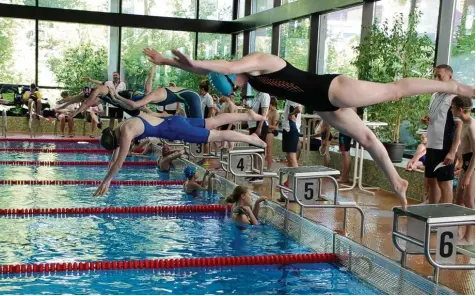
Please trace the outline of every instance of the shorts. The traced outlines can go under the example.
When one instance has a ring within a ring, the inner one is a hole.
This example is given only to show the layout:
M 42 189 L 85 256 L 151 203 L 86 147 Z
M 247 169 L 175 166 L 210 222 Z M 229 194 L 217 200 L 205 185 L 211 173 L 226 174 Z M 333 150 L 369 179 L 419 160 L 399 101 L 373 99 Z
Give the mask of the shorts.
M 277 137 L 279 134 L 278 130 L 273 130 L 271 133 L 275 136 L 273 137 Z
M 321 145 L 321 140 L 316 138 L 311 138 L 310 143 L 310 151 L 319 151 L 319 149 Z
M 122 109 L 120 108 L 113 107 L 109 107 L 109 118 L 120 119 L 124 118 L 123 117 L 123 113 L 124 113 Z
M 472 156 L 473 158 L 473 154 L 474 153 L 470 152 L 462 155 L 463 160 L 463 164 L 462 168 L 465 173 L 468 169 L 471 161 Z
M 449 151 L 447 150 L 443 150 L 437 149 L 427 148 L 425 163 L 425 178 L 436 178 L 438 182 L 451 181 L 455 178 L 454 177 L 455 163 L 447 166 L 441 167 L 434 172 L 435 167 L 440 163 L 444 161 L 445 158 Z
M 264 123 L 263 122 L 261 133 L 261 135 L 259 136 L 261 140 L 266 141 L 266 137 L 269 132 L 268 130 L 268 126 Z M 256 133 L 257 127 L 258 126 L 251 128 L 249 128 L 249 133 L 250 135 L 254 133 Z
M 297 130 L 296 123 L 291 121 L 289 121 L 290 130 L 289 131 L 283 130 L 282 135 L 283 133 L 282 142 L 282 151 L 288 153 L 296 153 L 299 141 L 300 135 L 299 131 Z
M 209 130 L 205 128 L 205 119 L 201 118 L 185 118 L 181 116 L 172 116 L 164 118 L 164 122 L 159 125 L 161 127 L 158 131 L 157 137 L 163 138 L 174 141 L 177 140 L 183 140 L 184 142 L 201 144 L 202 143 L 208 143 L 210 132 Z
M 339 150 L 342 152 L 346 152 L 350 151 L 351 146 L 351 142 L 352 138 L 342 133 L 339 133 Z

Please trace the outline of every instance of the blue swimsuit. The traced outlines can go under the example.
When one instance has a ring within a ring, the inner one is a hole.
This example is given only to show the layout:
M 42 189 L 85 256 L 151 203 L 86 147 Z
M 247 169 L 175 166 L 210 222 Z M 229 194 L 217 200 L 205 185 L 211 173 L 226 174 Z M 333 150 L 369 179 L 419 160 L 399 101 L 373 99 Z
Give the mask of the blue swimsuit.
M 181 116 L 172 116 L 164 118 L 162 123 L 155 126 L 153 126 L 141 117 L 137 116 L 144 124 L 144 131 L 142 135 L 135 138 L 139 140 L 148 137 L 162 138 L 174 141 L 177 140 L 182 140 L 189 143 L 207 143 L 210 134 L 209 130 L 205 128 L 205 119 L 201 118 L 185 118 Z
M 197 93 L 193 91 L 188 89 L 184 89 L 173 93 L 170 89 L 166 88 L 165 89 L 167 93 L 167 98 L 163 101 L 156 105 L 163 106 L 178 102 L 185 104 L 185 111 L 188 118 L 203 118 L 203 115 L 201 111 L 201 101 L 200 97 Z

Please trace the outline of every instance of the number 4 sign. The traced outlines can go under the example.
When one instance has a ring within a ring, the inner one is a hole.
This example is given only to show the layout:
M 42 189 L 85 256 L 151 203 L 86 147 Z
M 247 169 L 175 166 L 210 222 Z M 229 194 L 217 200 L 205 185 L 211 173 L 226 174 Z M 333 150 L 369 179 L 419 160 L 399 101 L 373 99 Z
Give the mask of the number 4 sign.
M 247 156 L 243 155 L 232 155 L 231 158 L 231 162 L 230 164 L 234 172 L 244 172 L 246 167 L 245 158 Z
M 297 184 L 295 184 L 295 186 L 294 191 L 295 189 L 297 199 L 303 204 L 306 205 L 315 205 L 317 200 L 318 200 L 317 183 L 317 179 L 309 179 L 307 180 L 298 180 Z M 292 198 L 289 199 L 292 200 Z
M 457 225 L 452 227 L 443 227 L 437 228 L 437 236 L 436 255 L 435 262 L 442 264 L 456 264 L 456 244 L 458 229 Z

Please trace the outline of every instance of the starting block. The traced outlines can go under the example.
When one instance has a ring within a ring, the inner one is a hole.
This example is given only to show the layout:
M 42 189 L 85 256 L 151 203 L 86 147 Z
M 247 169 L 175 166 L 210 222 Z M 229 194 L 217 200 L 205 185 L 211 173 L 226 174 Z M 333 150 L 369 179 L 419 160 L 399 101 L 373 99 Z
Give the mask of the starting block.
M 309 166 L 307 167 L 287 167 L 279 169 L 279 185 L 281 198 L 286 199 L 285 206 L 287 210 L 289 201 L 297 202 L 300 206 L 300 215 L 304 216 L 304 208 L 344 208 L 344 215 L 343 228 L 345 232 L 346 225 L 347 209 L 350 208 L 356 209 L 361 214 L 361 231 L 360 236 L 363 237 L 364 231 L 364 211 L 359 207 L 355 201 L 347 200 L 338 196 L 339 186 L 334 176 L 340 175 L 340 171 L 323 166 Z M 334 193 L 332 198 L 322 195 L 321 189 L 322 179 L 328 179 L 334 184 Z M 288 180 L 292 180 L 292 188 L 283 186 L 285 174 L 288 176 Z M 333 204 L 322 204 L 323 201 L 329 201 Z
M 206 154 L 204 152 L 205 145 L 209 145 L 211 143 L 204 143 L 200 144 L 194 143 L 184 143 L 184 147 L 186 154 L 187 154 L 193 158 L 199 158 L 214 159 L 218 159 L 221 157 L 214 153 L 214 152 Z
M 452 204 L 428 204 L 422 205 L 408 206 L 407 210 L 403 211 L 401 207 L 397 207 L 393 208 L 394 215 L 393 222 L 392 240 L 395 246 L 401 253 L 401 263 L 402 267 L 406 267 L 406 254 L 424 254 L 425 258 L 434 268 L 434 282 L 439 283 L 439 269 L 468 270 L 476 269 L 474 264 L 456 264 L 456 255 L 457 253 L 475 258 L 474 253 L 470 254 L 468 250 L 462 248 L 458 248 L 456 243 L 458 238 L 458 226 L 471 225 L 475 225 L 475 210 Z M 399 231 L 399 222 L 401 217 L 407 217 L 407 233 L 405 234 Z M 437 242 L 435 250 L 430 248 L 431 233 L 434 227 L 437 231 Z M 406 246 L 400 245 L 399 239 L 406 242 Z M 433 259 L 431 254 L 435 254 Z

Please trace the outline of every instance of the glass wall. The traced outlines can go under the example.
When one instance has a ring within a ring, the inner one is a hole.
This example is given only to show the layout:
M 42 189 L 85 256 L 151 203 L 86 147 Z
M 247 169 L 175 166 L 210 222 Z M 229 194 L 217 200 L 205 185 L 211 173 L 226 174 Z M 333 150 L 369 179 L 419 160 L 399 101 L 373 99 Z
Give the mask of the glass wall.
M 236 36 L 236 58 L 238 58 L 238 59 L 243 57 L 243 49 L 244 37 L 243 33 L 241 33 Z
M 231 55 L 231 35 L 227 34 L 200 33 L 198 35 L 198 40 L 197 57 L 200 59 L 211 59 L 218 56 L 222 57 Z
M 252 0 L 251 11 L 252 14 L 258 13 L 267 10 L 272 9 L 274 6 L 274 0 Z
M 307 70 L 308 66 L 309 44 L 309 36 L 310 18 L 307 17 L 280 25 L 280 41 L 279 56 L 286 60 L 301 70 Z
M 282 0 L 281 3 L 281 5 L 285 5 L 286 4 L 298 1 L 299 0 Z
M 0 84 L 29 84 L 35 82 L 36 65 L 35 60 L 35 21 L 31 20 L 4 18 L 0 18 L 0 49 Z
M 362 6 L 358 6 L 326 14 L 320 16 L 320 35 L 318 73 L 321 74 L 332 73 L 336 73 L 348 75 L 357 79 L 357 69 L 350 64 L 356 55 L 352 47 L 359 45 L 361 32 L 362 14 Z
M 475 0 L 458 0 L 455 11 L 452 42 L 451 47 L 450 65 L 454 68 L 454 78 L 466 84 L 475 85 Z
M 109 27 L 105 26 L 90 25 L 56 22 L 39 21 L 38 42 L 38 84 L 41 86 L 61 87 L 66 86 L 78 92 L 82 84 L 81 77 L 90 77 L 103 81 L 107 79 L 107 72 L 109 45 Z
M 75 10 L 97 11 L 102 12 L 109 12 L 111 3 L 110 2 L 115 0 L 38 0 L 38 6 L 40 7 L 57 8 Z M 34 6 L 34 1 L 32 1 Z
M 185 18 L 196 18 L 196 0 L 162 0 L 158 1 L 142 0 L 122 0 L 122 13 L 141 15 L 160 16 L 170 17 Z
M 195 32 L 184 32 L 134 28 L 123 28 L 122 32 L 121 47 L 121 63 L 124 79 L 129 89 L 140 88 L 144 86 L 149 69 L 152 65 L 143 53 L 143 49 L 147 47 L 153 48 L 165 56 L 172 57 L 171 49 L 177 49 L 190 56 L 192 55 L 195 42 Z M 166 66 L 157 67 L 154 82 L 154 86 L 159 85 L 168 85 L 169 82 L 178 82 L 182 71 L 177 69 Z
M 271 53 L 272 41 L 272 27 L 270 26 L 271 27 L 266 27 L 255 30 L 250 33 L 250 52 L 258 52 Z
M 239 1 L 238 6 L 238 18 L 243 18 L 245 15 L 245 4 L 246 0 L 237 0 Z
M 425 34 L 431 38 L 435 43 L 438 22 L 439 10 L 439 1 L 429 0 L 388 0 L 384 1 L 380 1 L 376 2 L 375 15 L 378 24 L 383 24 L 386 19 L 391 27 L 394 23 L 394 17 L 402 14 L 405 25 L 408 25 L 408 17 L 412 9 L 415 8 L 421 13 L 420 23 L 417 28 L 417 31 L 422 34 Z
M 217 20 L 228 21 L 232 20 L 233 0 L 199 0 L 199 19 Z
M 0 4 L 9 4 L 22 5 L 35 6 L 35 0 L 0 0 Z

